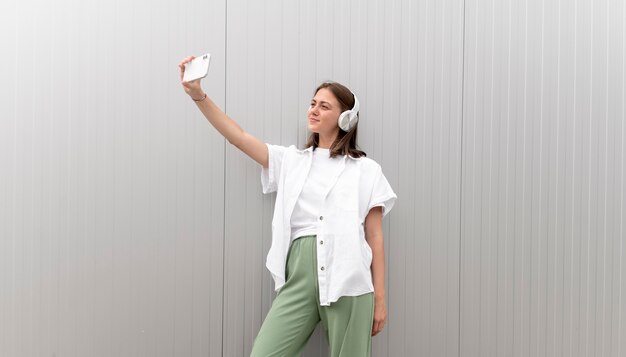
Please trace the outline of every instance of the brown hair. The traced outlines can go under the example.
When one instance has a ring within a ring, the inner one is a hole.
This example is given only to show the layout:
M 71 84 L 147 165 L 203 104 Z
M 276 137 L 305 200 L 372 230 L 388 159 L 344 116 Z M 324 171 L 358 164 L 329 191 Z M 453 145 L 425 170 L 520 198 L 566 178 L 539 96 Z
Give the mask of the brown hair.
M 348 155 L 355 158 L 366 156 L 366 153 L 358 148 L 357 143 L 357 136 L 358 122 L 350 131 L 346 132 L 340 129 L 336 139 L 330 147 L 330 157 L 335 157 L 338 155 Z M 325 88 L 331 91 L 339 103 L 342 112 L 353 108 L 355 102 L 353 93 L 348 88 L 341 84 L 336 82 L 325 82 L 318 86 L 314 93 L 314 96 L 321 89 Z M 319 133 L 311 133 L 305 146 L 305 148 L 313 147 L 313 149 L 317 148 L 319 144 Z

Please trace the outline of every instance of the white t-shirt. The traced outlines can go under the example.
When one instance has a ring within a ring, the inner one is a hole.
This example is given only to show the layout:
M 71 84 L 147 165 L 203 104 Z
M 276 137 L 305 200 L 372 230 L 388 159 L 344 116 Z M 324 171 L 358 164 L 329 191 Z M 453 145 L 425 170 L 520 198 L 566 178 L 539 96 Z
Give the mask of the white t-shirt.
M 302 190 L 295 205 L 291 218 L 291 240 L 307 235 L 316 235 L 319 224 L 320 209 L 322 208 L 326 196 L 342 170 L 342 156 L 337 156 L 331 159 L 329 149 L 317 148 L 313 152 L 313 156 L 311 166 Z

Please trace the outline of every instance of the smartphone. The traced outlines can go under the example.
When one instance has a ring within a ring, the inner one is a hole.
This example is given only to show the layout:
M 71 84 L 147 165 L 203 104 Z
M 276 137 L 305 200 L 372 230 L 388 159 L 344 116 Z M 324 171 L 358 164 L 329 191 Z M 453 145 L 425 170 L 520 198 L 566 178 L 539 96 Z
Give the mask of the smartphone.
M 183 81 L 188 82 L 196 80 L 201 79 L 207 76 L 208 72 L 211 55 L 207 53 L 201 56 L 196 57 L 190 62 L 185 65 L 185 69 L 183 79 Z

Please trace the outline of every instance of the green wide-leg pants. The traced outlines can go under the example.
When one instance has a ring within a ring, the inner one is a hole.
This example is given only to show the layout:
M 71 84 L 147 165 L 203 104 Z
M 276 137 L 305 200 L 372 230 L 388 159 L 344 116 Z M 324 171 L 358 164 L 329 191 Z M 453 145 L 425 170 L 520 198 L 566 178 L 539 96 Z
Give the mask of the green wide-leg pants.
M 251 357 L 292 357 L 299 356 L 318 323 L 322 322 L 330 347 L 330 357 L 370 357 L 371 335 L 373 316 L 373 293 L 352 297 L 345 296 L 328 306 L 320 306 L 317 276 L 316 241 L 315 236 L 306 236 L 294 240 L 289 251 L 286 270 L 286 281 L 276 297 L 254 342 Z

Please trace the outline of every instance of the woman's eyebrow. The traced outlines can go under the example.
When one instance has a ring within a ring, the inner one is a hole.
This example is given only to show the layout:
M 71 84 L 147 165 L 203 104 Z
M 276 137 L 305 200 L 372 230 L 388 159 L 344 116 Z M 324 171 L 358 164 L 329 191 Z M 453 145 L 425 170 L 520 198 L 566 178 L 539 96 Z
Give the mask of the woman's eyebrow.
M 320 103 L 322 104 L 326 104 L 330 106 L 331 106 L 331 103 L 326 101 L 321 100 Z
M 331 103 L 323 100 L 320 100 L 319 103 L 321 104 L 325 104 L 329 106 L 330 107 L 332 107 Z M 311 100 L 312 103 L 316 103 L 317 105 L 317 102 L 314 98 L 312 99 Z

